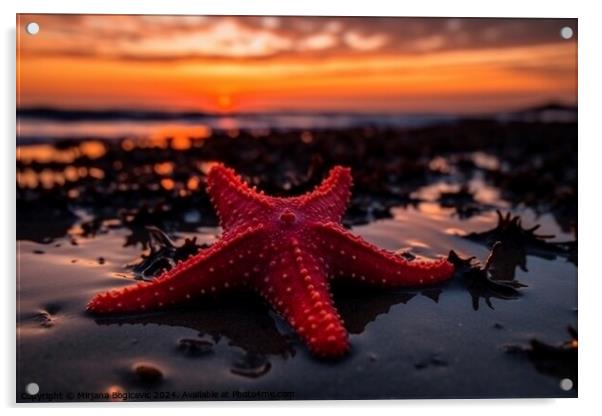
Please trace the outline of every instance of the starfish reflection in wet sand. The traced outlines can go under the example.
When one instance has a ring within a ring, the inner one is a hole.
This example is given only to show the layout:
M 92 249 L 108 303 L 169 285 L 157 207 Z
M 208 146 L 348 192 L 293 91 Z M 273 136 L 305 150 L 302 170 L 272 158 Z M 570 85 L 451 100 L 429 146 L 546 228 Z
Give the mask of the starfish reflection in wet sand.
M 97 314 L 112 314 L 141 312 L 163 308 L 209 294 L 223 292 L 235 287 L 248 287 L 259 293 L 296 331 L 314 354 L 324 357 L 342 356 L 349 348 L 348 336 L 342 320 L 333 303 L 329 285 L 333 278 L 342 278 L 384 287 L 415 286 L 438 283 L 451 277 L 455 267 L 445 259 L 431 260 L 410 260 L 379 248 L 354 235 L 342 227 L 341 220 L 349 199 L 352 180 L 350 168 L 334 167 L 328 177 L 311 193 L 296 197 L 280 198 L 267 196 L 250 188 L 233 170 L 217 164 L 210 170 L 207 180 L 207 190 L 218 214 L 223 232 L 221 238 L 211 246 L 177 265 L 154 280 L 96 295 L 88 305 L 88 310 Z

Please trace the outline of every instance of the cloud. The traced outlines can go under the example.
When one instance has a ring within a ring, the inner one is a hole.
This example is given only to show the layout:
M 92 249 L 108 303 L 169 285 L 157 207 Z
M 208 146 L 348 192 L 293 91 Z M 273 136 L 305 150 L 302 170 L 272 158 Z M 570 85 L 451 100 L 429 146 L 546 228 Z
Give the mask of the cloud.
M 234 58 L 245 57 L 259 57 L 273 55 L 292 49 L 293 42 L 289 37 L 261 28 L 242 25 L 236 19 L 224 19 L 188 32 L 173 33 L 168 36 L 156 34 L 140 39 L 128 40 L 120 43 L 118 47 L 121 53 L 127 56 L 141 56 L 163 58 L 167 56 L 177 57 L 200 56 L 214 56 Z
M 343 55 L 384 54 L 392 55 L 473 49 L 501 48 L 562 42 L 559 36 L 560 27 L 569 25 L 576 31 L 576 19 L 413 18 L 372 17 L 368 18 L 342 17 L 198 16 L 79 15 L 20 15 L 23 22 L 35 20 L 41 24 L 41 36 L 32 37 L 22 36 L 21 50 L 22 56 L 86 56 L 111 59 L 137 60 L 220 59 L 260 59 L 317 54 L 335 56 Z
M 379 49 L 387 43 L 388 37 L 382 34 L 364 35 L 360 33 L 354 31 L 346 32 L 343 38 L 346 44 L 350 46 L 353 49 L 361 51 L 370 51 L 374 50 Z
M 267 29 L 275 29 L 279 27 L 280 25 L 280 19 L 277 17 L 270 16 L 266 16 L 261 19 L 261 24 Z
M 439 49 L 442 49 L 446 43 L 446 37 L 439 34 L 435 34 L 415 40 L 412 44 L 412 49 L 416 51 L 423 52 L 428 52 Z
M 328 49 L 332 48 L 338 44 L 338 39 L 335 35 L 328 33 L 319 33 L 317 34 L 308 36 L 308 37 L 300 39 L 298 42 L 298 49 L 303 51 L 304 50 L 321 50 Z

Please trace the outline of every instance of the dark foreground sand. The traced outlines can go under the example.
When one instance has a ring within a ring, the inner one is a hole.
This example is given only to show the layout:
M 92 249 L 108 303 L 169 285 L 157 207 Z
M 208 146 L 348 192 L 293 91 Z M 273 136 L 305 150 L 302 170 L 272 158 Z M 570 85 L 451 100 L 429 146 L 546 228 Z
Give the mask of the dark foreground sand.
M 566 327 L 577 328 L 577 246 L 547 244 L 520 231 L 515 235 L 494 233 L 469 239 L 465 235 L 494 229 L 498 223 L 497 210 L 521 216 L 523 227 L 542 225 L 536 233 L 556 235 L 549 241 L 571 242 L 576 238 L 576 124 L 502 123 L 479 120 L 412 130 L 365 129 L 276 132 L 265 135 L 242 131 L 218 133 L 206 140 L 164 141 L 160 147 L 139 147 L 139 142 L 117 139 L 100 145 L 100 151 L 82 147 L 82 140 L 64 141 L 44 147 L 53 157 L 39 160 L 30 145 L 17 163 L 18 319 L 17 401 L 31 401 L 24 388 L 29 382 L 38 382 L 42 399 L 65 401 L 118 399 L 128 392 L 136 399 L 167 400 L 316 399 L 502 397 L 576 397 L 577 385 L 567 392 L 560 388 L 561 379 L 570 378 L 576 383 L 576 348 L 561 345 L 573 338 Z M 156 270 L 145 266 L 132 269 L 151 246 L 147 226 L 156 226 L 171 236 L 176 246 L 195 236 L 197 245 L 211 244 L 219 230 L 203 188 L 204 169 L 214 160 L 227 162 L 268 192 L 284 196 L 310 190 L 334 163 L 352 166 L 356 185 L 345 223 L 358 234 L 383 247 L 431 257 L 454 251 L 462 257 L 474 256 L 484 262 L 495 239 L 505 239 L 504 250 L 496 255 L 495 278 L 527 284 L 508 292 L 460 273 L 446 285 L 426 289 L 377 292 L 337 286 L 335 300 L 351 333 L 352 352 L 342 361 L 326 362 L 313 359 L 284 322 L 274 315 L 258 298 L 242 294 L 204 301 L 169 312 L 97 320 L 83 312 L 88 299 L 100 290 L 129 284 L 144 271 L 149 279 Z

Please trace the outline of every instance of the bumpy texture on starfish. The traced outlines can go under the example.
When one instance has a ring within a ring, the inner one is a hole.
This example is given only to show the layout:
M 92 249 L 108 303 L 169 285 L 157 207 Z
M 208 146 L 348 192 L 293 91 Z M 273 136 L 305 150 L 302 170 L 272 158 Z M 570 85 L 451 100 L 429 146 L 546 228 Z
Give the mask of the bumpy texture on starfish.
M 236 286 L 246 286 L 258 292 L 283 316 L 316 355 L 331 357 L 343 355 L 349 348 L 347 333 L 340 316 L 334 306 L 329 288 L 331 278 L 346 278 L 380 286 L 415 286 L 440 282 L 452 276 L 454 268 L 446 259 L 427 261 L 418 260 L 410 261 L 393 253 L 383 250 L 348 232 L 339 224 L 349 199 L 352 180 L 350 168 L 334 167 L 326 180 L 312 192 L 298 197 L 280 198 L 266 196 L 248 187 L 234 171 L 221 165 L 216 165 L 209 171 L 207 190 L 217 211 L 223 231 L 221 238 L 213 245 L 179 264 L 153 281 L 107 292 L 94 297 L 88 305 L 88 310 L 99 314 L 139 312 L 162 308 L 207 294 L 222 292 Z

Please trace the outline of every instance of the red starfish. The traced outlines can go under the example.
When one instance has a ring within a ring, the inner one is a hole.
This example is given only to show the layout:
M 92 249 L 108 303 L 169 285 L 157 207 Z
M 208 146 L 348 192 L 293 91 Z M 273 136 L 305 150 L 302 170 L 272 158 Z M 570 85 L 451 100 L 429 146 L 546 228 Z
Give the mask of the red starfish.
M 312 192 L 298 197 L 282 198 L 270 197 L 249 188 L 233 170 L 218 164 L 209 171 L 207 190 L 219 216 L 224 235 L 213 245 L 179 264 L 153 281 L 97 295 L 87 306 L 90 311 L 101 314 L 147 311 L 186 301 L 204 294 L 221 292 L 237 286 L 247 286 L 259 293 L 287 320 L 315 354 L 332 357 L 344 354 L 348 349 L 347 333 L 340 316 L 334 306 L 329 288 L 329 279 L 338 276 L 380 286 L 412 286 L 436 283 L 451 277 L 454 269 L 452 264 L 445 259 L 429 261 L 409 261 L 402 257 L 378 248 L 346 230 L 339 224 L 349 199 L 352 180 L 349 168 L 334 167 L 327 179 Z

